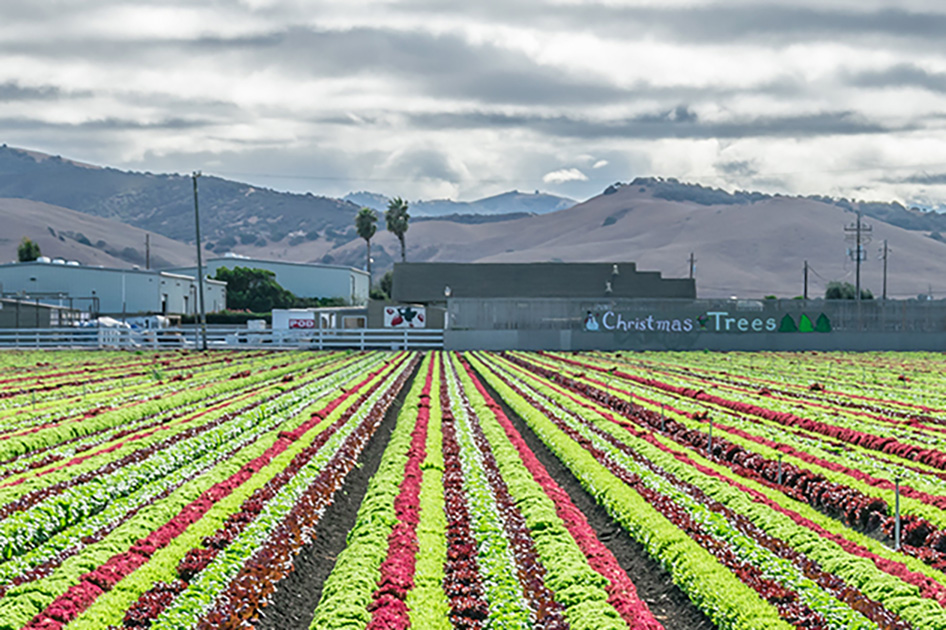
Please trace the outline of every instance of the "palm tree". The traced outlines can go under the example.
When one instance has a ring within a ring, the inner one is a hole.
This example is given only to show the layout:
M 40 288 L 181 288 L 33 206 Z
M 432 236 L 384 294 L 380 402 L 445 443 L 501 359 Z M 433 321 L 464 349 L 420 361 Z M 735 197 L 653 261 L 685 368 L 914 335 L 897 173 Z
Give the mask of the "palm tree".
M 366 241 L 366 252 L 367 270 L 369 274 L 369 287 L 371 280 L 371 256 L 370 241 L 377 229 L 376 225 L 378 218 L 376 211 L 368 207 L 362 207 L 357 214 L 355 218 L 355 225 L 358 235 Z
M 408 229 L 409 225 L 408 202 L 398 197 L 396 197 L 389 202 L 385 217 L 387 230 L 395 235 L 400 242 L 402 258 L 402 262 L 406 262 L 406 257 L 405 240 L 404 236 Z

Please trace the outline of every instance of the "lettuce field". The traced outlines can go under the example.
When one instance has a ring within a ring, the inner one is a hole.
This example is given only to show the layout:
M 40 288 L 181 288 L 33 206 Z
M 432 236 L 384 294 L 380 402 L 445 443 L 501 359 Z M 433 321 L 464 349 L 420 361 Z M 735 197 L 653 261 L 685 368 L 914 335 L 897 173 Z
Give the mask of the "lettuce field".
M 491 629 L 942 629 L 946 626 L 946 356 L 920 353 L 832 353 L 272 352 L 60 352 L 0 353 L 0 629 L 57 629 Z

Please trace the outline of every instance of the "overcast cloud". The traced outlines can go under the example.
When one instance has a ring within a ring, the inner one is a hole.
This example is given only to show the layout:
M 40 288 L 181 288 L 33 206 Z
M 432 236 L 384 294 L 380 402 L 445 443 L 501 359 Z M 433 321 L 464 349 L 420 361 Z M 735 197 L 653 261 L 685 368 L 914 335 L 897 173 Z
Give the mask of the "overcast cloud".
M 144 171 L 206 172 L 277 189 L 338 196 L 361 189 L 414 199 L 440 197 L 471 199 L 512 189 L 540 190 L 585 199 L 612 183 L 652 174 L 727 188 L 893 200 L 937 206 L 946 200 L 946 4 L 931 0 L 740 0 L 558 0 L 395 1 L 223 0 L 201 3 L 182 0 L 3 0 L 0 11 L 0 142 L 97 164 Z

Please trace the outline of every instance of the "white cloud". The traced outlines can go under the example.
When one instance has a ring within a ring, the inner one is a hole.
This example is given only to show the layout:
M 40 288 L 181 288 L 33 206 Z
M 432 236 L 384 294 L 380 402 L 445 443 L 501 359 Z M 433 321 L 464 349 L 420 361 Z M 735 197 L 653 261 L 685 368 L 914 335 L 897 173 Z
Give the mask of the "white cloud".
M 644 173 L 716 185 L 765 188 L 779 185 L 779 191 L 902 199 L 937 193 L 910 175 L 946 173 L 940 150 L 946 137 L 946 49 L 936 44 L 946 22 L 943 3 L 930 0 L 886 0 L 800 0 L 764 6 L 743 0 L 511 0 L 476 3 L 401 2 L 397 0 L 229 0 L 199 4 L 183 0 L 131 3 L 114 0 L 44 3 L 32 0 L 4 0 L 0 5 L 0 135 L 8 143 L 98 164 L 153 171 L 217 167 L 253 184 L 335 195 L 366 188 L 410 198 L 456 194 L 468 198 L 556 183 L 559 192 L 580 199 L 600 192 L 606 185 Z
M 568 169 L 562 169 L 546 173 L 542 178 L 544 183 L 550 183 L 559 184 L 576 181 L 587 181 L 588 177 L 583 172 L 576 168 L 572 168 Z

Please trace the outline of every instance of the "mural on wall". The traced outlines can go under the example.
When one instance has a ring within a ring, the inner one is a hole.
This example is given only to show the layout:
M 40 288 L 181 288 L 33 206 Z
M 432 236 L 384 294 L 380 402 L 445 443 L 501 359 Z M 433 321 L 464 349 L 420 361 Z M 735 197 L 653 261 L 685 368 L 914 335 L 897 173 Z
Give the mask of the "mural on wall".
M 386 306 L 384 309 L 384 327 L 389 328 L 426 328 L 426 311 L 425 307 L 408 306 Z
M 826 333 L 831 331 L 831 324 L 827 315 L 821 312 L 814 324 L 807 314 L 802 313 L 797 322 L 791 314 L 786 314 L 780 319 L 776 317 L 760 317 L 730 316 L 729 311 L 709 311 L 695 318 L 688 317 L 672 318 L 650 315 L 644 316 L 636 315 L 627 317 L 623 314 L 610 310 L 598 313 L 588 311 L 583 321 L 583 330 L 591 332 L 601 331 L 686 333 L 693 332 L 745 333 L 778 332 L 813 332 Z

